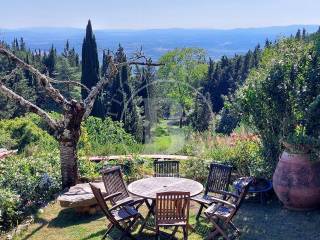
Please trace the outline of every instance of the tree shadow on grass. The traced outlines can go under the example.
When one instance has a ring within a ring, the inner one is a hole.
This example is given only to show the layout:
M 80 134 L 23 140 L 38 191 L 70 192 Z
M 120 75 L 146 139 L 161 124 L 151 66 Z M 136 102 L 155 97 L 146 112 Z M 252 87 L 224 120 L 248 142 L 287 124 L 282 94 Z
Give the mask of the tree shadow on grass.
M 103 213 L 99 212 L 95 214 L 88 214 L 78 213 L 73 210 L 75 209 L 65 209 L 61 210 L 56 218 L 52 219 L 48 225 L 48 228 L 63 228 L 76 225 L 89 223 L 93 221 L 95 221 L 102 217 L 103 217 Z
M 21 238 L 21 240 L 25 240 L 30 239 L 33 235 L 39 231 L 49 223 L 47 220 L 41 218 L 37 218 L 35 221 L 35 223 L 40 224 L 37 228 L 34 229 L 29 233 Z
M 253 240 L 259 239 L 260 240 L 267 240 L 272 239 L 276 240 L 299 239 L 304 239 L 313 240 L 320 239 L 320 234 L 317 227 L 320 225 L 319 210 L 307 212 L 305 211 L 290 211 L 281 206 L 277 200 L 274 200 L 265 205 L 247 202 L 242 206 L 234 220 L 235 224 L 239 227 L 242 233 L 240 239 Z

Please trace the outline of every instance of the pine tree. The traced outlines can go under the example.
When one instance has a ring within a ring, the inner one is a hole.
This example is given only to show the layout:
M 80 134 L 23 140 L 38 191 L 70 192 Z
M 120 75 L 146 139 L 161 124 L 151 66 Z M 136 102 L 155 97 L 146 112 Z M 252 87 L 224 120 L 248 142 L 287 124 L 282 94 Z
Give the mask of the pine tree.
M 153 124 L 156 120 L 155 112 L 153 111 L 154 107 L 153 108 L 154 102 L 153 103 L 154 89 L 155 71 L 154 67 L 150 66 L 147 66 L 142 68 L 137 67 L 136 74 L 138 78 L 138 82 L 137 87 L 138 95 L 141 99 L 141 102 L 139 106 L 142 110 L 143 108 L 144 118 L 143 126 L 144 132 L 143 141 L 148 143 L 151 139 L 151 128 Z M 152 63 L 151 59 L 150 59 L 146 62 Z
M 301 39 L 301 31 L 299 28 L 298 30 L 295 37 L 298 41 L 299 40 Z
M 107 74 L 108 64 L 108 58 L 110 55 L 110 50 L 107 50 L 107 52 L 105 51 L 103 51 L 102 63 L 101 70 L 101 76 L 105 76 Z
M 265 42 L 265 48 L 269 48 L 270 47 L 272 43 L 270 42 L 268 38 L 267 38 Z
M 21 36 L 20 41 L 20 51 L 26 51 L 26 45 L 23 38 Z
M 307 36 L 306 30 L 307 29 L 303 28 L 302 37 L 302 39 L 306 39 L 306 34 Z
M 69 42 L 68 39 L 64 48 L 64 50 L 62 54 L 65 58 L 68 58 L 69 56 Z
M 54 73 L 57 59 L 56 50 L 53 45 L 52 45 L 50 49 L 49 54 L 44 56 L 44 65 L 46 66 L 47 70 L 48 73 L 50 77 L 54 77 Z
M 208 91 L 205 96 L 201 93 L 197 93 L 195 101 L 195 107 L 192 119 L 192 126 L 196 131 L 200 131 L 201 132 L 207 130 L 208 130 L 212 117 L 211 113 L 210 104 L 210 97 Z
M 132 91 L 132 87 L 129 82 L 130 74 L 129 76 L 130 71 L 129 67 L 125 65 L 121 68 L 119 72 L 108 88 L 108 115 L 115 121 L 122 121 L 124 125 L 124 129 L 129 133 L 133 135 L 138 141 L 142 141 L 143 136 L 143 131 L 141 114 L 141 110 L 138 106 L 139 103 L 135 96 L 133 96 Z M 119 47 L 115 55 L 115 61 L 118 63 L 123 63 L 127 61 L 125 53 L 123 48 L 119 44 Z
M 97 46 L 94 34 L 92 28 L 91 22 L 89 19 L 86 29 L 86 35 L 83 41 L 82 50 L 82 68 L 81 83 L 86 86 L 90 89 L 98 83 L 99 79 L 99 63 L 98 59 Z M 99 95 L 93 107 L 91 115 L 98 117 L 104 117 L 104 113 L 102 111 L 102 102 L 101 95 Z M 81 94 L 83 101 L 87 96 L 87 91 L 82 88 L 81 90 Z

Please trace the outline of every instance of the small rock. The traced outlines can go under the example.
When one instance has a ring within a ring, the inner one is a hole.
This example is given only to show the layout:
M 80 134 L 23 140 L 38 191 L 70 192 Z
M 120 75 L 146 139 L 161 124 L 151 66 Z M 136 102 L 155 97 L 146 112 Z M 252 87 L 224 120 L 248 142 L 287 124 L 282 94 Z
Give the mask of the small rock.
M 7 234 L 6 237 L 7 240 L 12 240 L 13 238 L 11 234 Z

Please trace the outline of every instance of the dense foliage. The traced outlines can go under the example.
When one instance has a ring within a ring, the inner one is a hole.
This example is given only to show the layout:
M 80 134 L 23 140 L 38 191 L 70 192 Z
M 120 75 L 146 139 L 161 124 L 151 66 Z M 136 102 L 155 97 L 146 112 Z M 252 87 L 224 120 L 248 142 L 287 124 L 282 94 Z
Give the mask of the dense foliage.
M 54 196 L 61 188 L 60 164 L 58 151 L 55 151 L 50 153 L 35 153 L 29 157 L 22 157 L 20 156 L 7 158 L 4 160 L 0 161 L 0 190 L 1 194 L 0 201 L 0 229 L 5 230 L 19 223 L 21 219 L 37 208 L 53 198 Z
M 319 37 L 317 34 L 309 37 L 297 33 L 297 37 L 282 40 L 270 46 L 263 51 L 259 68 L 251 72 L 246 82 L 245 86 L 240 89 L 237 94 L 237 98 L 235 102 L 238 110 L 242 113 L 245 120 L 256 128 L 261 137 L 264 148 L 264 153 L 266 158 L 273 167 L 277 161 L 281 148 L 280 141 L 281 139 L 293 144 L 304 144 L 309 145 L 311 151 L 316 149 L 319 145 L 320 126 L 319 121 L 320 78 L 319 43 Z

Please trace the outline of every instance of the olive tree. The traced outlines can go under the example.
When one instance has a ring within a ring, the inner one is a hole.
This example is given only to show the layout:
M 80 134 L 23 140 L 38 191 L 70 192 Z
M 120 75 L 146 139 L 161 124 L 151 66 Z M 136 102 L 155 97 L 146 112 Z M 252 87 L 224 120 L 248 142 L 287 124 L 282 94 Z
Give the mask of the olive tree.
M 95 86 L 90 89 L 78 82 L 68 81 L 57 81 L 42 73 L 38 69 L 22 60 L 4 46 L 0 44 L 0 55 L 6 58 L 16 66 L 13 71 L 0 78 L 0 92 L 10 100 L 15 102 L 25 109 L 38 115 L 45 121 L 48 126 L 48 132 L 59 142 L 60 148 L 61 169 L 62 179 L 62 184 L 63 188 L 72 186 L 76 184 L 78 180 L 77 150 L 77 146 L 81 133 L 81 124 L 91 113 L 95 100 L 99 94 L 105 87 L 116 75 L 121 68 L 126 65 L 152 65 L 157 66 L 157 64 L 144 61 L 146 58 L 140 53 L 136 54 L 132 60 L 122 63 L 116 63 L 110 55 L 107 74 L 102 78 L 99 81 Z M 59 119 L 55 119 L 50 116 L 48 112 L 38 106 L 31 101 L 18 94 L 6 86 L 6 81 L 14 76 L 20 69 L 31 72 L 38 84 L 46 93 L 47 98 L 51 98 L 61 107 L 62 117 Z M 74 99 L 68 99 L 56 88 L 51 83 L 57 83 L 76 84 L 88 91 L 87 97 L 83 100 L 78 101 Z

